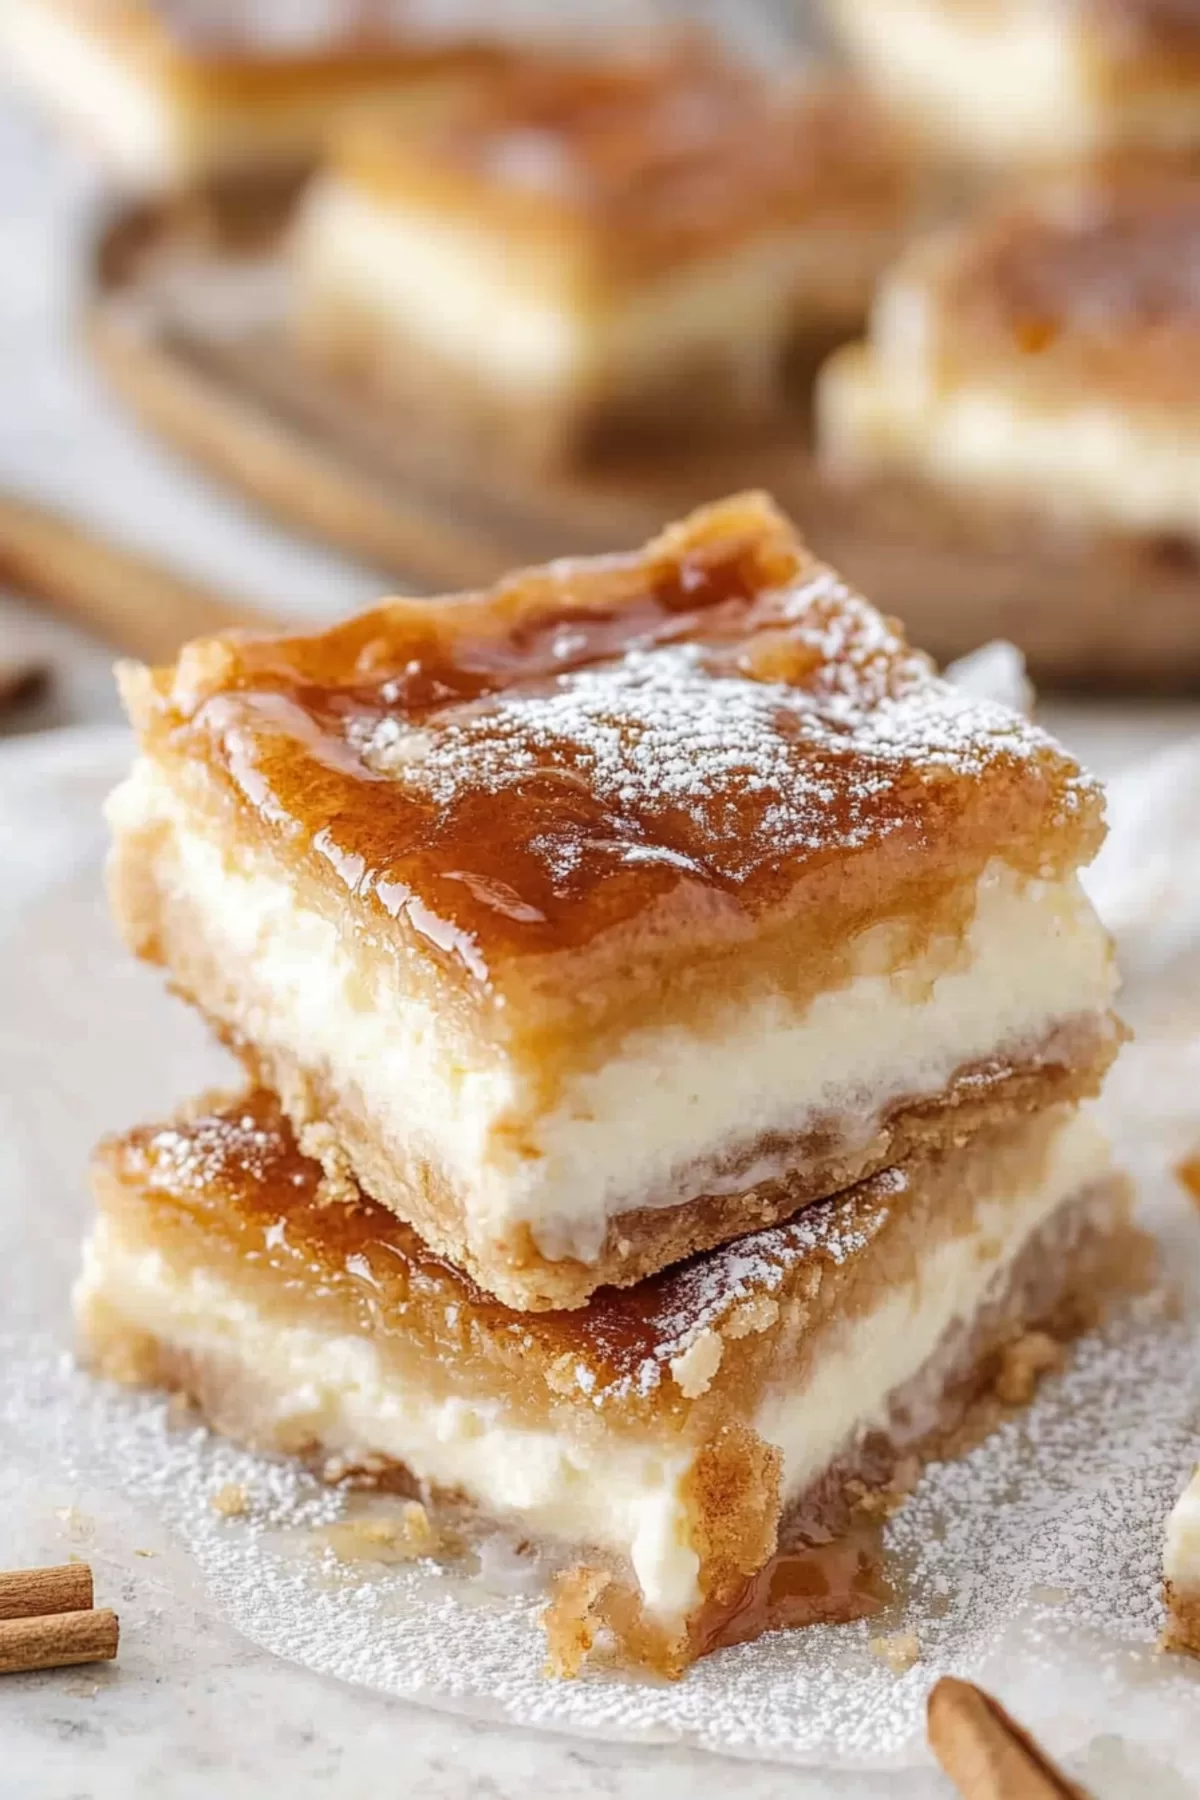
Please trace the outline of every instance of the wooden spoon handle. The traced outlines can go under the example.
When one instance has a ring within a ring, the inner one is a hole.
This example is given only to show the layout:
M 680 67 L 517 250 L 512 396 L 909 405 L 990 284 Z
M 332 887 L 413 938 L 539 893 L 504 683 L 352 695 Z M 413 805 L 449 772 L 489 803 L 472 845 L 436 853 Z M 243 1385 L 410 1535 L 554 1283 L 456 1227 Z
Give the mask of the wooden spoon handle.
M 234 627 L 265 630 L 278 629 L 282 621 L 245 602 L 232 599 L 171 572 L 147 556 L 115 546 L 92 531 L 45 508 L 0 493 L 0 585 L 48 603 L 121 653 L 155 664 L 172 660 L 184 641 Z

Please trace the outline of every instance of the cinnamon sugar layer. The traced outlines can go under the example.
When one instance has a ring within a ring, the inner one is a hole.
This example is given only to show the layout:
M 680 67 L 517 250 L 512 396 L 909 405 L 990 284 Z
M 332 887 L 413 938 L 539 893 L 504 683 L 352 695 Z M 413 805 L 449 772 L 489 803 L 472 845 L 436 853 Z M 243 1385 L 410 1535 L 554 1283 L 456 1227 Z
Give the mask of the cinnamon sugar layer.
M 966 1332 L 971 1369 L 981 1360 L 972 1320 L 988 1320 L 990 1349 L 1048 1314 L 1091 1266 L 1083 1246 L 1108 1239 L 1122 1211 L 1091 1137 L 1060 1114 L 1015 1131 L 984 1133 L 972 1149 L 924 1159 L 631 1291 L 599 1295 L 584 1312 L 531 1318 L 506 1312 L 377 1207 L 324 1203 L 320 1168 L 300 1158 L 268 1096 L 252 1096 L 223 1110 L 112 1142 L 97 1165 L 101 1220 L 79 1295 L 84 1329 L 98 1363 L 124 1380 L 160 1379 L 194 1390 L 221 1427 L 276 1449 L 405 1464 L 420 1482 L 464 1491 L 479 1507 L 559 1542 L 602 1550 L 618 1594 L 636 1599 L 624 1633 L 647 1659 L 673 1667 L 715 1640 L 711 1606 L 727 1606 L 770 1555 L 783 1509 L 833 1520 L 845 1482 L 829 1484 L 834 1464 L 861 1485 L 885 1467 L 872 1432 L 894 1448 L 928 1435 L 961 1370 L 956 1344 Z M 927 1367 L 928 1405 L 891 1397 Z M 1031 1268 L 1012 1304 L 1010 1272 L 1035 1239 Z M 1065 1204 L 1092 1181 L 1090 1200 Z

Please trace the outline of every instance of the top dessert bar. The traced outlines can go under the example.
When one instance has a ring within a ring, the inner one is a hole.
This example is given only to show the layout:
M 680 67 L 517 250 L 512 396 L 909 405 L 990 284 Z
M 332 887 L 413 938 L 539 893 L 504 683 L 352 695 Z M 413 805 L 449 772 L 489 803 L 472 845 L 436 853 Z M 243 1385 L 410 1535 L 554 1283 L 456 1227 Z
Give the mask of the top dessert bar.
M 0 49 L 9 68 L 80 132 L 121 178 L 136 186 L 154 189 L 307 162 L 318 154 L 329 133 L 368 113 L 429 114 L 497 60 L 480 43 L 460 37 L 450 42 L 406 23 L 405 9 L 387 9 L 393 21 L 386 31 L 379 25 L 379 11 L 343 2 L 319 9 L 320 20 L 305 10 L 257 0 L 224 6 L 172 0 L 6 0 L 0 11 Z
M 838 352 L 822 373 L 818 406 L 824 450 L 844 470 L 905 472 L 993 502 L 1017 499 L 1040 514 L 1083 518 L 1092 524 L 1134 533 L 1200 534 L 1200 503 L 1194 478 L 1200 419 L 1200 178 L 1164 164 L 1144 164 L 1062 179 L 912 246 L 887 276 L 878 294 L 868 343 Z
M 1110 946 L 1075 878 L 1103 836 L 1101 793 L 1052 739 L 1013 713 L 955 691 L 887 620 L 814 559 L 768 499 L 750 494 L 705 508 L 633 554 L 555 563 L 450 600 L 393 599 L 317 635 L 201 640 L 168 669 L 126 668 L 122 684 L 142 755 L 112 803 L 114 904 L 128 941 L 195 1001 L 283 1100 L 309 1154 L 346 1171 L 510 1306 L 578 1305 L 600 1283 L 628 1283 L 687 1254 L 785 1216 L 921 1145 L 960 1138 L 984 1120 L 1094 1090 L 1116 1044 Z
M 985 163 L 1049 162 L 1115 148 L 1178 149 L 1200 144 L 1200 11 L 1191 0 L 826 0 L 848 46 L 882 92 L 928 136 L 952 153 Z

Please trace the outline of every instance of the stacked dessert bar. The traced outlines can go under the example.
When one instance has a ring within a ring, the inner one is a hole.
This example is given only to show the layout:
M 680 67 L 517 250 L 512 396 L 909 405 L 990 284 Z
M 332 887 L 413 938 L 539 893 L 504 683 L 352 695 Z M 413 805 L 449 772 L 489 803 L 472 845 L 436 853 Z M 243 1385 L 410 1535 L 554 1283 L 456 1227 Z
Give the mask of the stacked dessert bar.
M 625 1659 L 674 1673 L 708 1649 L 780 1622 L 852 1617 L 874 1602 L 853 1531 L 959 1430 L 974 1399 L 1048 1359 L 1046 1337 L 1079 1328 L 1129 1259 L 1124 1191 L 1086 1109 L 1118 1045 L 1110 946 L 1076 878 L 1103 835 L 1101 793 L 1054 741 L 1015 714 L 956 692 L 890 623 L 810 555 L 768 500 L 752 494 L 707 507 L 634 554 L 559 563 L 447 601 L 391 600 L 318 635 L 198 641 L 169 669 L 127 668 L 123 686 L 142 754 L 113 801 L 113 900 L 127 941 L 205 1014 L 246 1065 L 248 1091 L 103 1145 L 95 1165 L 99 1213 L 77 1299 L 84 1338 L 98 1369 L 187 1392 L 219 1430 L 339 1474 L 364 1470 L 549 1548 L 561 1564 L 548 1621 L 556 1667 L 571 1671 L 603 1625 Z

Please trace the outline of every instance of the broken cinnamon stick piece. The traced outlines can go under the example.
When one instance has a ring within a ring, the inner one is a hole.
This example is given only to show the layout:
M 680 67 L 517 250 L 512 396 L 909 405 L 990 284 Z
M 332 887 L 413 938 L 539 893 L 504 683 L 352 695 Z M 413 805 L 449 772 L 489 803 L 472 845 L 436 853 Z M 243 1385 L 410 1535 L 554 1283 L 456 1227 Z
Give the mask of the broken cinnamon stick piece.
M 927 1701 L 927 1725 L 929 1744 L 941 1768 L 954 1783 L 965 1800 L 1090 1800 L 1084 1789 L 1072 1782 L 1051 1762 L 1032 1737 L 1008 1715 L 1004 1708 L 981 1688 L 953 1677 L 943 1677 L 933 1688 Z
M 114 1659 L 117 1654 L 119 1633 L 118 1617 L 110 1610 L 89 1610 L 0 1622 L 0 1675 Z
M 0 1621 L 90 1610 L 94 1604 L 92 1571 L 87 1564 L 81 1562 L 62 1565 L 0 1572 Z

